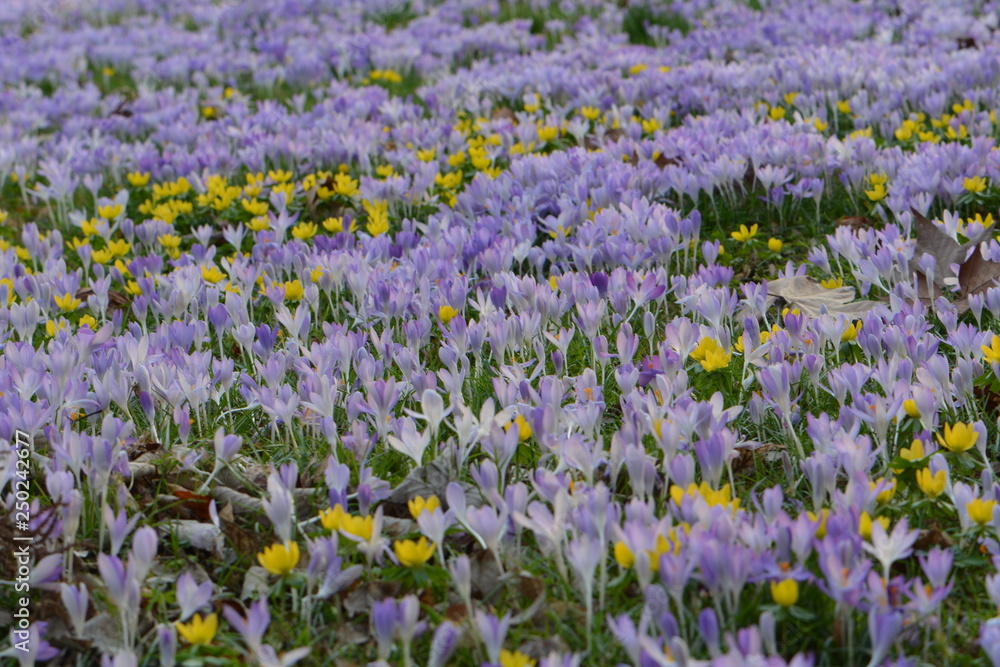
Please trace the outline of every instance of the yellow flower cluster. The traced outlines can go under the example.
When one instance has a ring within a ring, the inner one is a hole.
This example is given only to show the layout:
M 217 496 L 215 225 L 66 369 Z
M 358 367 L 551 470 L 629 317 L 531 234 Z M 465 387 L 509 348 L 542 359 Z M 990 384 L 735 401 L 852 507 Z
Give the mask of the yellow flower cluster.
M 732 356 L 731 352 L 722 348 L 715 339 L 707 337 L 702 338 L 695 350 L 691 352 L 691 358 L 700 363 L 705 371 L 712 371 L 722 369 L 729 365 Z

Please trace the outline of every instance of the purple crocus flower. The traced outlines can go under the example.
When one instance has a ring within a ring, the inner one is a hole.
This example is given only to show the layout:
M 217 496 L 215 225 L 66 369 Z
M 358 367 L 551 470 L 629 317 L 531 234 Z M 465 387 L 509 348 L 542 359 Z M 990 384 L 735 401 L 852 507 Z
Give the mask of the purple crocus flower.
M 475 621 L 490 663 L 498 664 L 501 650 L 511 623 L 510 613 L 506 614 L 501 618 L 489 613 L 478 610 L 475 613 Z
M 252 604 L 245 617 L 239 614 L 233 606 L 223 606 L 223 614 L 227 620 L 240 634 L 244 642 L 253 653 L 259 653 L 262 643 L 263 636 L 270 623 L 270 615 L 266 598 L 263 598 Z
M 431 644 L 427 667 L 443 667 L 447 664 L 457 647 L 461 633 L 459 628 L 445 619 L 436 629 L 432 639 Z
M 887 654 L 889 649 L 903 627 L 903 615 L 897 611 L 880 612 L 876 606 L 869 614 L 868 626 L 872 644 L 872 656 L 868 664 L 871 667 L 878 665 Z
M 75 637 L 82 637 L 89 604 L 89 595 L 87 587 L 81 582 L 76 586 L 61 582 L 60 587 L 61 600 L 69 616 Z
M 157 644 L 159 651 L 159 656 L 160 662 L 163 667 L 173 667 L 175 663 L 175 659 L 177 647 L 177 639 L 176 626 L 173 624 L 160 624 L 157 629 Z
M 952 551 L 936 547 L 925 554 L 918 555 L 918 560 L 924 573 L 931 585 L 935 588 L 940 588 L 945 586 L 952 566 L 954 556 Z
M 387 660 L 392 648 L 393 639 L 396 632 L 399 619 L 396 600 L 388 598 L 374 603 L 372 607 L 371 620 L 373 630 L 378 646 L 377 652 L 380 660 Z
M 197 584 L 192 574 L 187 570 L 178 577 L 176 585 L 176 599 L 181 611 L 179 621 L 184 622 L 199 610 L 208 605 L 214 588 L 210 580 Z

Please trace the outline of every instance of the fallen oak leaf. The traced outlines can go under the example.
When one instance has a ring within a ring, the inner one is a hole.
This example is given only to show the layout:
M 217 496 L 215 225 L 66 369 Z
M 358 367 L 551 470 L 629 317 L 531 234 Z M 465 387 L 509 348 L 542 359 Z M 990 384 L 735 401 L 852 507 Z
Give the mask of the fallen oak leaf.
M 211 496 L 197 494 L 181 486 L 174 484 L 168 482 L 166 485 L 172 496 L 181 503 L 179 509 L 182 513 L 187 513 L 202 521 L 210 521 L 210 513 L 209 506 L 212 499 Z
M 855 301 L 855 288 L 848 286 L 843 286 L 829 289 L 824 287 L 813 279 L 806 276 L 795 276 L 767 281 L 768 295 L 768 307 L 773 304 L 776 296 L 782 298 L 792 307 L 798 309 L 807 316 L 816 317 L 826 313 L 833 314 L 843 314 L 849 317 L 861 316 L 880 304 L 875 301 Z
M 258 565 L 252 565 L 246 572 L 243 583 L 240 596 L 241 600 L 251 599 L 255 598 L 260 599 L 266 598 L 270 591 L 269 574 L 266 569 Z
M 1000 276 L 1000 263 L 987 260 L 983 257 L 978 243 L 973 252 L 965 262 L 961 265 L 958 278 L 963 300 L 972 295 L 978 294 L 995 285 Z
M 947 234 L 941 226 L 936 224 L 912 208 L 913 222 L 913 234 L 916 240 L 913 257 L 909 264 L 910 271 L 924 275 L 924 271 L 919 266 L 919 262 L 925 253 L 935 258 L 934 285 L 944 288 L 948 279 L 957 277 L 951 267 L 954 264 L 964 265 L 972 247 L 978 247 L 980 243 L 990 237 L 995 226 L 992 224 L 975 238 L 961 245 Z
M 872 223 L 871 220 L 864 216 L 846 216 L 837 220 L 837 226 L 848 227 L 854 230 L 867 229 L 872 227 Z
M 160 525 L 158 529 L 161 535 L 167 537 L 172 537 L 181 541 L 189 543 L 192 547 L 213 553 L 221 558 L 223 556 L 224 538 L 222 531 L 212 523 L 181 519 L 166 522 Z

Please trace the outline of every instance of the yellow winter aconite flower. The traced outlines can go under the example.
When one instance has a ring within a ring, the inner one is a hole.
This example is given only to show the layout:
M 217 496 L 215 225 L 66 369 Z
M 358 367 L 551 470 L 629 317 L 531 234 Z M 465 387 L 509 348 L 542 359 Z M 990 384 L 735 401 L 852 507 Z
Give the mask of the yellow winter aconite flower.
M 881 505 L 883 505 L 889 502 L 895 494 L 897 486 L 897 482 L 894 478 L 876 497 L 876 502 Z M 881 478 L 882 479 L 870 481 L 870 488 L 873 492 L 877 486 L 885 479 Z
M 259 216 L 251 219 L 246 225 L 251 231 L 257 232 L 267 230 L 270 224 L 269 218 L 265 215 L 263 216 Z
M 819 522 L 815 536 L 818 539 L 823 539 L 826 535 L 827 527 L 827 523 L 830 513 L 829 509 L 823 508 L 818 516 L 814 513 L 810 511 L 807 511 L 807 515 L 812 522 Z
M 843 278 L 837 277 L 820 281 L 821 286 L 827 289 L 834 289 L 843 286 Z
M 903 403 L 904 410 L 909 417 L 914 418 L 918 418 L 920 415 L 919 409 L 914 399 L 906 399 Z
M 269 205 L 267 201 L 255 200 L 244 198 L 240 200 L 241 205 L 246 212 L 255 217 L 264 215 L 268 211 Z
M 949 451 L 956 453 L 960 453 L 966 451 L 976 445 L 979 435 L 972 425 L 960 422 L 953 425 L 946 424 L 944 428 L 944 435 L 936 434 L 936 438 L 941 445 Z
M 534 667 L 536 660 L 523 653 L 516 651 L 510 651 L 506 649 L 502 649 L 500 653 L 499 660 L 501 667 Z
M 150 172 L 141 172 L 137 171 L 128 173 L 126 177 L 130 185 L 134 187 L 142 187 L 148 184 L 151 176 Z
M 284 282 L 285 299 L 291 301 L 300 301 L 304 294 L 304 288 L 300 279 Z
M 731 237 L 735 240 L 741 242 L 746 242 L 753 238 L 758 233 L 759 225 L 755 223 L 748 228 L 745 224 L 741 224 L 739 230 L 731 233 Z
M 292 230 L 292 236 L 297 239 L 302 240 L 308 240 L 315 236 L 318 231 L 318 227 L 315 223 L 309 222 L 303 222 L 294 226 Z
M 131 249 L 131 244 L 123 238 L 118 240 L 109 242 L 107 248 L 111 252 L 113 256 L 117 257 L 126 255 Z
M 110 249 L 105 248 L 101 250 L 93 251 L 90 259 L 97 264 L 104 265 L 112 259 L 113 255 Z
M 343 231 L 343 217 L 331 217 L 323 220 L 322 225 L 329 233 L 339 233 Z
M 448 172 L 444 174 L 437 174 L 435 177 L 435 184 L 444 189 L 454 189 L 461 185 L 464 176 L 462 170 L 458 170 L 453 172 Z
M 188 623 L 176 622 L 176 628 L 179 634 L 189 643 L 193 645 L 208 645 L 213 641 L 218 629 L 218 616 L 215 612 L 203 618 L 200 614 L 194 614 Z
M 969 518 L 980 526 L 984 525 L 992 520 L 993 510 L 996 504 L 995 500 L 984 500 L 977 498 L 967 503 L 966 508 Z
M 508 431 L 516 426 L 518 430 L 519 441 L 523 442 L 533 435 L 533 430 L 527 419 L 522 415 L 517 415 L 514 420 L 508 423 L 504 430 Z
M 429 543 L 426 537 L 421 537 L 418 541 L 406 540 L 398 540 L 394 542 L 393 547 L 395 554 L 401 565 L 411 568 L 422 567 L 433 555 L 435 547 L 433 543 Z
M 389 69 L 383 70 L 376 69 L 371 71 L 370 78 L 374 81 L 384 81 L 390 83 L 398 84 L 402 82 L 402 76 L 394 70 Z
M 837 101 L 836 105 L 838 112 L 845 114 L 850 114 L 852 110 L 851 111 L 851 106 L 849 101 Z
M 964 124 L 959 124 L 957 132 L 953 126 L 948 126 L 945 133 L 947 138 L 954 141 L 968 138 L 968 130 Z
M 187 194 L 193 187 L 186 178 L 182 177 L 174 181 L 168 182 L 161 184 L 154 184 L 153 189 L 153 201 L 171 197 L 178 197 Z
M 291 180 L 293 175 L 290 170 L 272 170 L 268 172 L 268 177 L 276 183 L 285 183 Z
M 706 371 L 712 371 L 724 368 L 730 363 L 732 356 L 730 352 L 724 349 L 713 338 L 705 337 L 699 343 L 691 355 L 693 359 L 699 362 Z
M 586 119 L 591 121 L 595 120 L 599 117 L 601 113 L 599 108 L 589 106 L 585 106 L 580 109 L 580 114 Z
M 646 70 L 648 66 L 642 63 L 637 63 L 639 64 L 633 65 L 629 70 L 629 74 L 636 75 Z
M 178 249 L 181 243 L 181 237 L 173 234 L 165 234 L 157 237 L 157 241 L 165 248 L 170 249 Z
M 69 312 L 75 310 L 82 304 L 82 301 L 70 293 L 66 293 L 61 296 L 53 296 L 56 305 L 62 312 Z
M 768 248 L 771 252 L 778 253 L 782 250 L 784 245 L 782 240 L 777 238 L 770 238 L 768 241 Z
M 299 561 L 300 557 L 299 545 L 295 542 L 288 542 L 284 544 L 277 543 L 265 548 L 263 552 L 258 554 L 258 560 L 262 566 L 269 572 L 276 575 L 283 576 L 292 572 Z
M 552 141 L 558 137 L 559 133 L 558 127 L 547 125 L 540 125 L 537 130 L 539 140 L 544 143 Z
M 440 501 L 436 495 L 432 495 L 425 499 L 421 496 L 417 496 L 408 501 L 408 507 L 413 518 L 415 519 L 425 511 L 430 512 L 441 507 Z
M 458 315 L 458 311 L 450 305 L 445 304 L 439 307 L 438 315 L 444 324 L 448 324 L 452 319 Z
M 115 204 L 111 205 L 98 207 L 98 216 L 106 220 L 112 220 L 118 217 L 124 211 L 124 207 L 120 204 Z
M 776 121 L 784 118 L 786 113 L 786 109 L 782 107 L 771 107 L 768 112 L 768 114 L 771 119 Z
M 206 119 L 210 119 L 215 117 L 217 113 L 215 107 L 211 106 L 203 106 L 201 109 L 201 113 Z
M 873 522 L 872 517 L 865 511 L 861 513 L 859 525 L 859 533 L 863 539 L 868 540 L 871 538 Z M 879 522 L 887 531 L 890 525 L 890 521 L 888 517 L 879 517 L 874 520 Z
M 642 120 L 641 123 L 642 128 L 645 133 L 650 134 L 654 133 L 656 130 L 660 129 L 661 126 L 658 120 L 654 118 L 646 120 Z
M 945 470 L 940 470 L 936 473 L 932 474 L 930 468 L 924 468 L 916 472 L 916 480 L 919 488 L 930 498 L 936 498 L 944 492 L 946 486 L 947 476 Z
M 992 337 L 990 346 L 983 345 L 981 348 L 984 354 L 986 361 L 990 363 L 1000 363 L 1000 337 L 994 334 Z
M 212 284 L 216 284 L 225 278 L 225 274 L 216 266 L 207 267 L 203 265 L 201 268 L 201 275 L 204 280 Z
M 894 134 L 897 140 L 902 141 L 909 141 L 917 131 L 919 126 L 913 121 L 908 119 L 902 122 L 901 127 L 895 130 Z
M 963 179 L 963 185 L 966 190 L 972 193 L 981 193 L 987 189 L 987 183 L 985 178 L 977 176 L 978 177 L 966 178 Z
M 16 294 L 13 281 L 9 278 L 0 278 L 0 286 L 6 287 L 6 299 L 8 307 L 14 302 L 16 298 Z
M 430 162 L 435 159 L 436 155 L 436 148 L 431 148 L 427 149 L 418 150 L 416 154 L 418 159 L 423 162 Z
M 625 542 L 620 541 L 615 544 L 613 550 L 613 554 L 616 561 L 622 568 L 629 569 L 634 565 L 635 560 L 634 555 Z
M 368 220 L 366 227 L 368 233 L 374 237 L 380 236 L 389 230 L 388 202 L 382 200 L 378 200 L 372 203 L 366 200 L 362 203 L 364 209 L 368 216 Z
M 339 504 L 331 508 L 320 511 L 319 518 L 321 523 L 325 529 L 333 531 L 338 531 L 341 527 L 346 514 L 342 506 Z
M 841 339 L 842 342 L 849 342 L 857 339 L 857 337 L 862 328 L 863 322 L 859 321 L 848 325 L 842 334 Z
M 887 196 L 887 191 L 886 187 L 887 177 L 880 175 L 873 174 L 868 178 L 872 185 L 872 190 L 865 190 L 865 194 L 871 201 L 876 202 L 880 201 Z
M 92 331 L 96 331 L 97 327 L 97 322 L 95 318 L 91 315 L 88 314 L 81 317 L 80 318 L 78 323 L 80 327 L 86 327 L 92 330 Z
M 975 108 L 974 104 L 970 99 L 966 99 L 960 104 L 955 102 L 952 106 L 952 110 L 956 115 L 961 113 L 967 110 L 972 112 Z
M 725 484 L 718 490 L 713 490 L 704 480 L 699 486 L 691 482 L 686 490 L 678 485 L 672 485 L 669 490 L 670 497 L 678 506 L 682 505 L 685 495 L 694 498 L 702 498 L 711 506 L 719 505 L 730 508 L 735 512 L 741 504 L 740 498 L 732 499 L 730 484 Z
M 705 358 L 700 362 L 705 371 L 712 371 L 722 369 L 729 365 L 732 355 L 721 348 L 718 348 L 707 352 Z
M 784 607 L 790 607 L 795 605 L 799 597 L 799 585 L 796 579 L 789 578 L 778 582 L 771 582 L 770 587 L 771 596 L 774 602 Z
M 374 518 L 371 514 L 364 517 L 359 516 L 345 515 L 342 519 L 340 529 L 349 534 L 364 540 L 370 539 L 373 533 L 374 527 Z
M 925 452 L 923 442 L 918 439 L 914 439 L 909 448 L 902 448 L 900 451 L 900 455 L 904 460 L 911 461 L 917 461 L 925 458 Z
M 66 327 L 68 323 L 64 318 L 60 318 L 58 321 L 54 320 L 48 320 L 45 324 L 45 330 L 48 337 L 53 337 L 60 331 Z

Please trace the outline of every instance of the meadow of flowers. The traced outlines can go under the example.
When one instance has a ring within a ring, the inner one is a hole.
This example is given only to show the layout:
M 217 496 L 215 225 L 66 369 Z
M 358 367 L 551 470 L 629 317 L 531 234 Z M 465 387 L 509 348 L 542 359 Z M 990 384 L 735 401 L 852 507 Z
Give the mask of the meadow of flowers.
M 1000 335 L 1000 245 L 993 217 L 1000 205 L 1000 4 L 993 0 L 173 0 L 3 0 L 0 7 L 0 627 L 11 628 L 0 650 L 5 665 L 463 665 L 571 667 L 578 665 L 1000 665 Z

